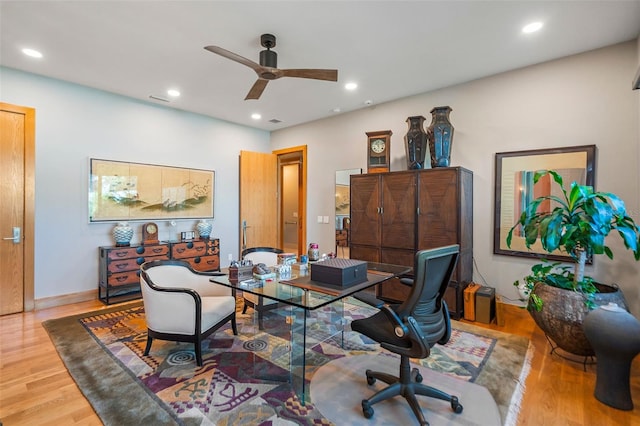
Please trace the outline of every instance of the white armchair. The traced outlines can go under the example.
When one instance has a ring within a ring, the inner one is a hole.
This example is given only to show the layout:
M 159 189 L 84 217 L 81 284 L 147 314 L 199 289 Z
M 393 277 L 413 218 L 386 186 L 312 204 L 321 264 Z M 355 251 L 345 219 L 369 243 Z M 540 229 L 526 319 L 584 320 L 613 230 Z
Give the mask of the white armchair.
M 254 247 L 243 250 L 242 255 L 242 259 L 247 259 L 252 261 L 254 265 L 259 263 L 263 263 L 267 266 L 276 266 L 278 259 L 278 254 L 283 252 L 283 250 L 269 247 Z M 278 307 L 278 304 L 275 300 L 258 296 L 243 291 L 243 297 L 244 305 L 242 313 L 245 314 L 248 307 L 250 307 L 256 311 L 258 315 L 258 322 L 260 331 L 264 329 L 263 318 L 264 311 Z
M 192 269 L 188 262 L 176 260 L 156 260 L 142 263 L 140 279 L 148 333 L 148 337 L 144 355 L 148 355 L 154 339 L 194 343 L 197 365 L 202 366 L 201 341 L 230 321 L 234 335 L 237 335 L 235 296 L 231 289 L 209 281 L 211 275 L 205 272 L 199 272 Z

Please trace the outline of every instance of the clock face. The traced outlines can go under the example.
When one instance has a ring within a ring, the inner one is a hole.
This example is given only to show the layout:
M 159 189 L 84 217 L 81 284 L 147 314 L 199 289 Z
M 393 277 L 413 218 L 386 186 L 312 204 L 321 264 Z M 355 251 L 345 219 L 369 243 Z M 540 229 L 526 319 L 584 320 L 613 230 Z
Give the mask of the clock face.
M 157 228 L 155 224 L 153 223 L 149 223 L 151 224 L 147 224 L 146 229 L 147 233 L 151 234 L 155 234 L 157 230 Z
M 378 153 L 378 154 L 383 152 L 386 146 L 385 141 L 382 139 L 374 139 L 371 143 L 371 149 L 374 153 Z

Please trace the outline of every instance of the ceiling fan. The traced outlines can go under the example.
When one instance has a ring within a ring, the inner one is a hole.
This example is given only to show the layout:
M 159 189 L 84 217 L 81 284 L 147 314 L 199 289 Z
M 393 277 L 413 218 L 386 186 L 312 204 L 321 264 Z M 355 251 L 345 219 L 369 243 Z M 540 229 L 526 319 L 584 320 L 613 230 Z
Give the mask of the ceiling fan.
M 277 52 L 270 50 L 276 46 L 276 37 L 271 34 L 263 34 L 261 37 L 261 45 L 267 49 L 260 52 L 259 64 L 246 58 L 217 46 L 209 46 L 203 47 L 207 50 L 252 68 L 258 74 L 258 79 L 251 88 L 244 100 L 259 99 L 270 80 L 274 80 L 283 77 L 292 77 L 313 79 L 331 81 L 337 81 L 338 70 L 324 69 L 277 69 Z

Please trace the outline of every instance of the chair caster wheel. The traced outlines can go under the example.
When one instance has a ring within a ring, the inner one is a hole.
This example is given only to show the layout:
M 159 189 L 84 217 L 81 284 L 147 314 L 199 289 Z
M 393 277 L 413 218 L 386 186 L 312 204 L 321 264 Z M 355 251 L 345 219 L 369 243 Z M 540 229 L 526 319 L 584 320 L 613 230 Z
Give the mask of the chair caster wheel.
M 371 370 L 366 370 L 366 372 L 367 384 L 370 386 L 376 383 L 376 378 L 371 376 L 371 374 L 370 376 Z
M 453 411 L 457 414 L 459 414 L 463 411 L 463 407 L 459 402 L 457 397 L 452 397 L 451 402 L 451 407 Z
M 418 372 L 415 378 L 415 381 L 418 383 L 422 383 L 423 379 L 423 376 Z
M 364 417 L 368 419 L 372 418 L 374 414 L 374 411 L 370 404 L 369 404 L 368 400 L 362 400 L 362 408 Z

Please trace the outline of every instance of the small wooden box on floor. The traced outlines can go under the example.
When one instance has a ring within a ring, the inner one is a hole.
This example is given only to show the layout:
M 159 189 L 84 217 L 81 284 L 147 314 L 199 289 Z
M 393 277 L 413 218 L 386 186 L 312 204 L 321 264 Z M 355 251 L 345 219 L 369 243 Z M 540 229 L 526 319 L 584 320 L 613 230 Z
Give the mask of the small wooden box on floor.
M 470 321 L 476 321 L 476 307 L 475 309 L 476 301 L 476 292 L 482 287 L 478 284 L 474 283 L 470 283 L 465 289 L 463 293 L 464 295 L 464 319 Z
M 491 287 L 482 287 L 476 291 L 476 321 L 488 324 L 492 323 L 495 317 L 495 289 Z

